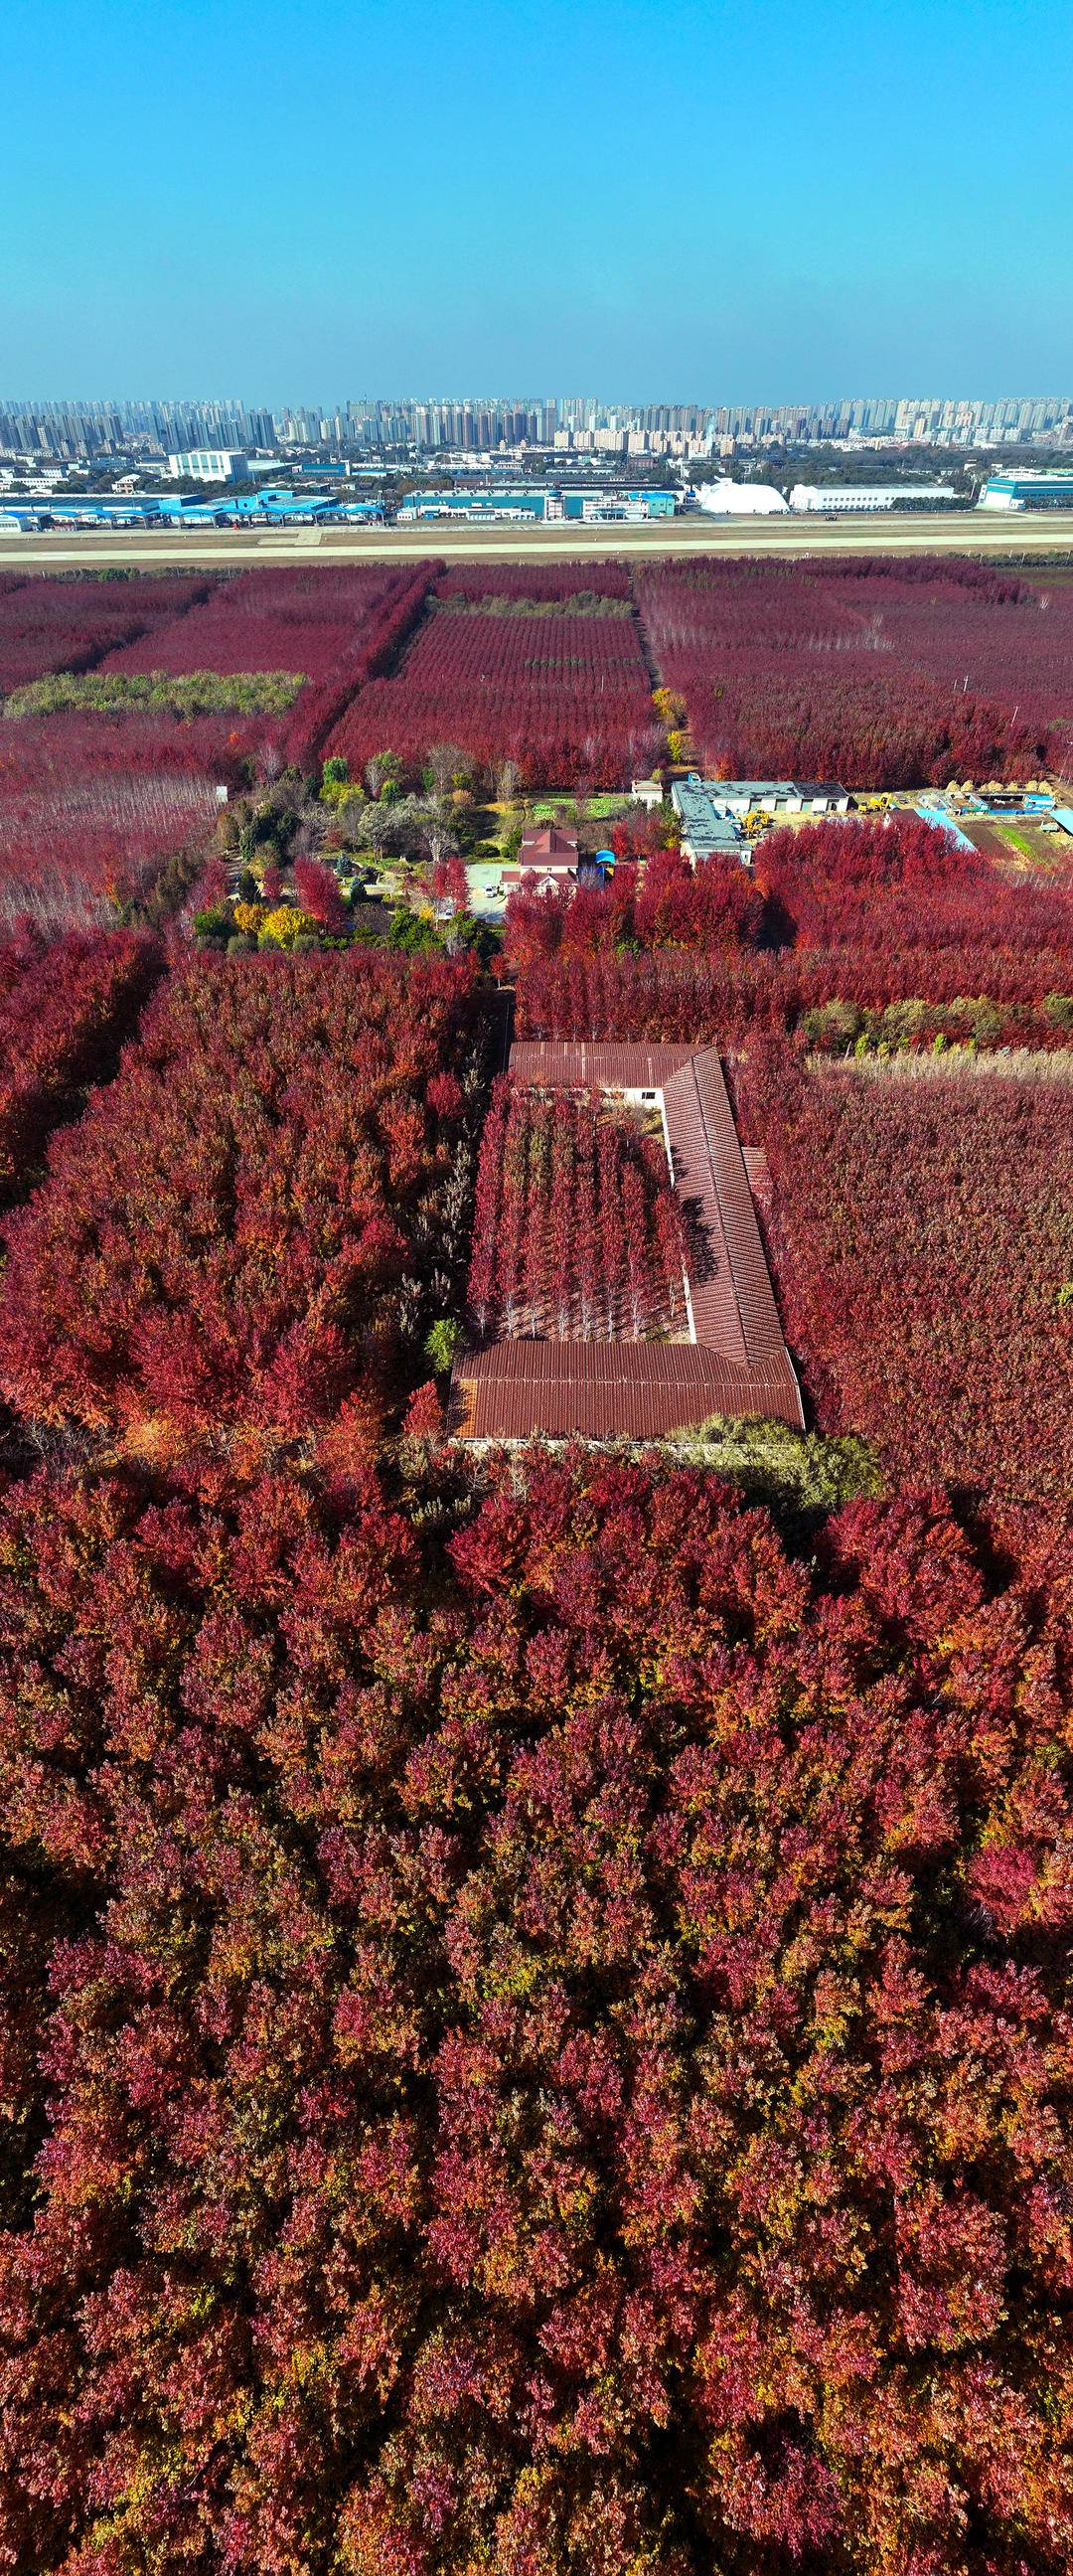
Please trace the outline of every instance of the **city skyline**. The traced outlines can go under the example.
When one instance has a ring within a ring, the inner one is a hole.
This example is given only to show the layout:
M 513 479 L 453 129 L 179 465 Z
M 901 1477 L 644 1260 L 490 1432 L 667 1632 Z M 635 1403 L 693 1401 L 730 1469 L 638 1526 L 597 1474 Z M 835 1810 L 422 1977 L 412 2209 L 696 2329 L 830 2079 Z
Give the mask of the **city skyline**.
M 330 405 L 257 406 L 238 398 L 26 401 L 0 397 L 0 452 L 64 458 L 150 449 L 160 453 L 203 445 L 252 449 L 306 444 L 371 451 L 488 452 L 498 447 L 617 454 L 657 452 L 706 453 L 741 445 L 849 443 L 987 447 L 1036 442 L 1073 443 L 1073 398 L 1056 395 L 1008 394 L 993 400 L 942 395 L 860 396 L 809 404 L 767 405 L 637 404 L 588 395 L 416 397 L 369 395 Z

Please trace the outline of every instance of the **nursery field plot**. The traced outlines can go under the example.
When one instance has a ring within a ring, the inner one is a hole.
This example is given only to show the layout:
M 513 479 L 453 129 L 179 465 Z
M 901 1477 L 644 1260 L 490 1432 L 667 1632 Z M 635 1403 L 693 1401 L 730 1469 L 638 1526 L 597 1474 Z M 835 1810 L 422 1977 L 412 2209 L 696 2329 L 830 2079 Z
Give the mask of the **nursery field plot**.
M 1016 876 L 1031 871 L 1040 871 L 1064 886 L 1073 885 L 1073 842 L 1065 835 L 1045 832 L 1039 825 L 1019 817 L 1009 822 L 990 819 L 980 822 L 968 818 L 960 825 L 974 846 L 1003 874 Z
M 599 1093 L 540 1092 L 508 1079 L 500 1083 L 484 1133 L 469 1303 L 482 1335 L 566 1340 L 688 1338 L 684 1238 L 658 1110 L 645 1117 Z
M 999 708 L 1015 729 L 1018 716 L 1049 737 L 1056 755 L 1073 727 L 1073 591 L 1065 587 L 1024 580 L 1006 573 L 933 565 L 924 579 L 893 579 L 887 566 L 848 576 L 837 585 L 873 650 L 902 670 L 914 669 L 971 701 Z
M 141 890 L 149 858 L 188 830 L 175 773 L 201 782 L 185 794 L 190 817 L 211 801 L 214 787 L 243 785 L 252 763 L 313 765 L 329 725 L 372 673 L 385 667 L 420 611 L 435 564 L 275 569 L 178 581 L 168 574 L 113 580 L 0 581 L 0 692 L 8 701 L 0 727 L 0 874 L 17 845 L 19 869 L 29 884 L 60 877 L 84 881 L 90 897 L 113 883 L 126 892 Z M 119 800 L 130 821 L 104 853 L 101 820 Z M 72 846 L 84 817 L 88 834 L 85 860 Z
M 651 703 L 651 684 L 636 618 L 619 595 L 582 603 L 571 585 L 565 601 L 514 594 L 500 604 L 465 594 L 433 600 L 393 676 L 371 679 L 333 731 L 328 748 L 347 757 L 356 776 L 369 758 L 390 748 L 416 775 L 433 745 L 455 743 L 488 783 L 505 760 L 516 764 L 523 787 L 558 787 L 565 781 L 621 787 L 653 758 L 663 737 Z
M 219 810 L 214 784 L 197 769 L 127 766 L 122 745 L 112 742 L 113 758 L 94 758 L 95 743 L 88 757 L 59 763 L 38 744 L 35 726 L 33 744 L 9 743 L 8 730 L 0 731 L 0 929 L 27 917 L 41 930 L 89 927 L 115 919 L 116 905 L 145 894 L 168 857 L 208 840 Z M 9 728 L 13 737 L 22 734 L 22 725 Z
M 745 1133 L 766 1148 L 773 1193 L 769 1237 L 787 1336 L 799 1356 L 821 1429 L 859 1432 L 874 1442 L 892 1475 L 915 1484 L 947 1480 L 1007 1504 L 1059 1502 L 1073 1485 L 1073 1093 L 1067 1059 L 1036 1059 L 1031 1071 L 924 1063 L 804 1072 L 779 1054 L 748 1070 L 740 1086 Z
M 207 574 L 185 580 L 165 573 L 109 580 L 89 575 L 83 578 L 42 578 L 34 575 L 13 584 L 0 578 L 0 697 L 50 672 L 89 670 L 116 649 L 131 645 L 137 637 L 149 639 L 181 623 L 194 603 L 206 599 L 212 584 Z
M 226 683 L 157 700 L 135 688 L 131 704 L 123 701 L 131 683 L 99 666 L 128 652 L 151 667 L 169 648 L 180 663 L 191 655 L 178 641 L 192 616 L 219 622 L 221 582 L 209 573 L 184 579 L 164 572 L 127 578 L 29 579 L 0 589 L 0 852 L 0 927 L 27 916 L 41 929 L 86 928 L 114 920 L 116 908 L 144 896 L 168 858 L 208 840 L 218 809 L 218 790 L 243 784 L 247 763 L 265 752 L 273 736 L 282 754 L 291 691 L 268 699 L 255 693 L 231 704 Z
M 436 595 L 439 599 L 466 601 L 484 611 L 500 609 L 519 602 L 563 605 L 581 600 L 616 600 L 632 606 L 632 591 L 629 568 L 622 561 L 578 558 L 548 562 L 451 564 L 436 582 Z
M 1025 778 L 1067 759 L 1073 713 L 1073 593 L 974 562 L 877 558 L 792 565 L 666 563 L 633 571 L 650 649 L 663 681 L 683 694 L 699 763 L 729 776 L 833 778 L 852 788 L 885 788 L 993 777 Z
M 354 639 L 357 629 L 391 589 L 392 575 L 387 567 L 306 567 L 255 571 L 222 581 L 190 618 L 183 617 L 108 656 L 107 670 L 132 673 L 212 671 L 222 674 L 277 670 L 322 680 Z

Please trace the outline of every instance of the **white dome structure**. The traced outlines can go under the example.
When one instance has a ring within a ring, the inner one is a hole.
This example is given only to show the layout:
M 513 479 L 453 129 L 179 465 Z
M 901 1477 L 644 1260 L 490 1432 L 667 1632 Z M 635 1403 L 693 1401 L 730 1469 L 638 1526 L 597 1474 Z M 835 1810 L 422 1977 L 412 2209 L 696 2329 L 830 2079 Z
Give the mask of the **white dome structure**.
M 774 487 L 756 483 L 740 483 L 727 478 L 720 478 L 714 482 L 698 487 L 696 496 L 699 507 L 710 515 L 741 516 L 787 514 L 789 505 L 783 495 Z

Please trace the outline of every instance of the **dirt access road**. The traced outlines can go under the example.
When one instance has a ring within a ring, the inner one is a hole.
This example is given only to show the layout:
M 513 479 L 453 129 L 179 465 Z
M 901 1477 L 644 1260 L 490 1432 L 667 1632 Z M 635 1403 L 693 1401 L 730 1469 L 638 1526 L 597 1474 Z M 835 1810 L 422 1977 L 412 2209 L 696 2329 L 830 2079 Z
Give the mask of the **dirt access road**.
M 146 531 L 39 534 L 0 533 L 0 570 L 220 564 L 395 559 L 401 561 L 432 556 L 448 559 L 667 558 L 682 555 L 793 558 L 859 553 L 889 555 L 950 552 L 984 559 L 1039 563 L 1057 555 L 1073 558 L 1073 512 L 993 515 L 974 511 L 937 514 L 878 514 L 830 524 L 824 519 L 718 520 L 694 515 L 671 522 L 604 527 L 459 527 L 440 523 L 402 529 L 260 529 L 181 533 Z

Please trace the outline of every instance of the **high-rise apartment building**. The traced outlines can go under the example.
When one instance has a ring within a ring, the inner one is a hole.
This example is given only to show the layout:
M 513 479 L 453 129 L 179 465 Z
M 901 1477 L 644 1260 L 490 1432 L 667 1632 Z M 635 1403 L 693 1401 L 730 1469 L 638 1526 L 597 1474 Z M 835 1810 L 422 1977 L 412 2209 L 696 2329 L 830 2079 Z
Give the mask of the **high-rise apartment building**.
M 0 401 L 0 452 L 63 464 L 137 455 L 158 457 L 200 450 L 245 451 L 277 445 L 349 447 L 380 453 L 441 450 L 474 455 L 527 446 L 584 454 L 679 455 L 783 445 L 808 447 L 828 440 L 985 449 L 1033 442 L 1073 447 L 1073 400 L 1067 397 L 1005 397 L 990 401 L 950 397 L 849 397 L 813 405 L 608 404 L 591 395 L 558 397 L 357 398 L 326 406 L 250 407 L 240 400 Z

